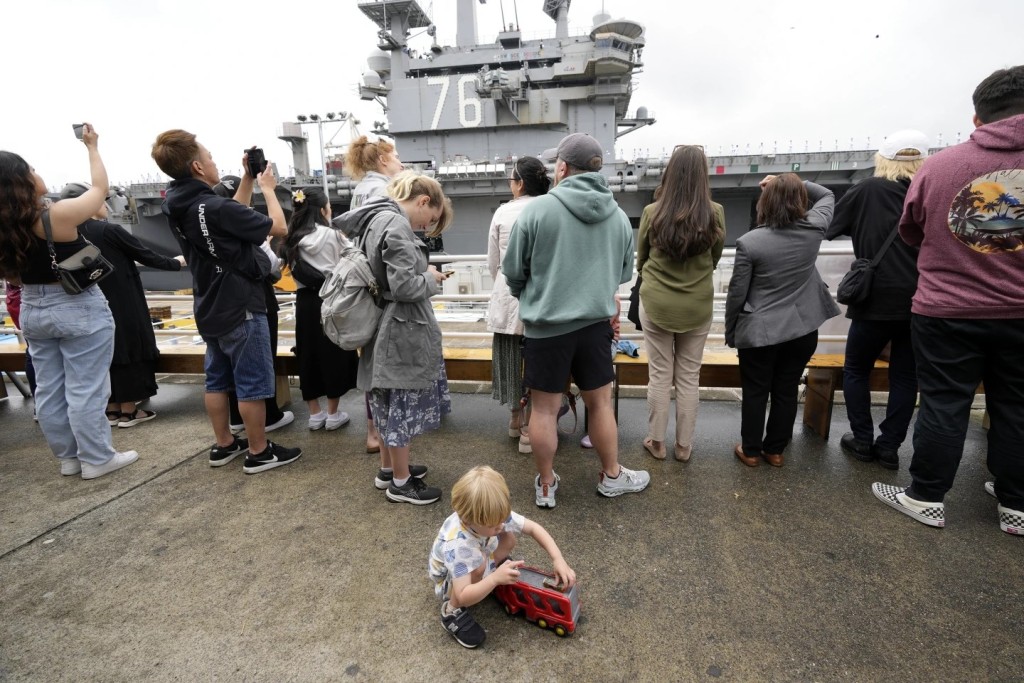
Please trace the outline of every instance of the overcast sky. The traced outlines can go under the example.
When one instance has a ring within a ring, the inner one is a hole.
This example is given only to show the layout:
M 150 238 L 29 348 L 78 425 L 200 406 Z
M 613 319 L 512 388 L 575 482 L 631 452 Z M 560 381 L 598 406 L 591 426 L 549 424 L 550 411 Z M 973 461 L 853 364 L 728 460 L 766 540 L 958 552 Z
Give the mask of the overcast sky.
M 195 132 L 213 153 L 223 173 L 238 173 L 242 148 L 258 143 L 285 174 L 292 163 L 288 145 L 276 139 L 281 123 L 301 114 L 348 110 L 360 115 L 364 132 L 384 116 L 376 103 L 359 101 L 355 88 L 376 43 L 376 27 L 357 9 L 357 0 L 305 0 L 287 3 L 265 0 L 39 0 L 0 3 L 0 41 L 4 45 L 6 97 L 0 111 L 0 148 L 22 154 L 52 187 L 89 177 L 85 152 L 73 136 L 70 123 L 89 120 L 96 126 L 112 183 L 163 179 L 148 153 L 153 140 L 164 129 L 179 127 Z M 620 139 L 617 154 L 624 159 L 657 154 L 679 143 L 702 143 L 711 152 L 777 150 L 875 148 L 885 135 L 901 128 L 919 128 L 936 144 L 949 144 L 970 134 L 973 88 L 993 70 L 1024 62 L 1019 43 L 1001 31 L 963 32 L 964 4 L 953 0 L 829 2 L 813 0 L 683 2 L 670 0 L 572 0 L 570 26 L 587 30 L 602 4 L 611 16 L 630 18 L 646 25 L 647 46 L 630 109 L 644 105 L 659 122 Z M 543 0 L 489 0 L 478 8 L 479 41 L 492 42 L 500 28 L 502 6 L 508 23 L 517 11 L 524 37 L 554 35 L 554 24 L 541 10 Z M 419 0 L 437 24 L 440 44 L 455 44 L 455 0 Z M 310 126 L 312 166 L 320 167 L 315 128 Z M 324 133 L 342 143 L 349 135 L 328 124 Z M 421 51 L 430 44 L 424 35 L 410 44 Z

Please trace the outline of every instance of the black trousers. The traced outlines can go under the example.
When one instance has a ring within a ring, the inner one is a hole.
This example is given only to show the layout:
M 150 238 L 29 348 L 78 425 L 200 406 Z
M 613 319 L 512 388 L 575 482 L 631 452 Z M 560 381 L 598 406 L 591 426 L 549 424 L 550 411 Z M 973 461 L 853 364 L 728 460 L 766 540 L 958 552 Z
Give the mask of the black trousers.
M 343 350 L 335 344 L 324 334 L 320 316 L 322 302 L 317 291 L 306 287 L 297 289 L 295 315 L 296 353 L 303 400 L 310 401 L 321 397 L 338 398 L 356 386 L 359 357 L 356 351 Z
M 914 410 L 917 396 L 917 384 L 916 369 L 912 346 L 909 320 L 852 320 L 848 334 L 845 356 L 843 391 L 851 430 L 858 441 L 897 451 L 905 439 Z M 869 378 L 875 363 L 887 343 L 891 344 L 888 369 L 889 391 L 885 420 L 879 425 L 880 435 L 876 441 L 871 411 Z
M 986 403 L 991 425 L 988 434 L 987 466 L 995 478 L 996 493 L 1003 507 L 1024 512 L 1024 319 L 991 319 L 977 320 L 933 318 L 914 314 L 912 318 L 912 340 L 917 364 L 920 404 L 913 439 L 914 453 L 910 468 L 913 481 L 908 494 L 912 499 L 940 503 L 952 486 L 962 456 L 973 398 L 979 383 L 984 382 Z
M 818 332 L 816 330 L 801 337 L 775 345 L 738 350 L 742 392 L 741 427 L 742 448 L 748 456 L 758 456 L 762 453 L 781 454 L 791 440 L 797 411 L 799 381 L 807 364 L 817 345 Z M 770 398 L 770 407 L 766 426 L 765 414 Z

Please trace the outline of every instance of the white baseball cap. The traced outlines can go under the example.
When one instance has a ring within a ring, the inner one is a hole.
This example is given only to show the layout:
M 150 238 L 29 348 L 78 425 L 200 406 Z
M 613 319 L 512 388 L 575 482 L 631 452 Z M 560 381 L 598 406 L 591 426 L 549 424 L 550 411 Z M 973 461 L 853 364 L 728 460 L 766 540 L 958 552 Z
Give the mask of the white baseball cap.
M 918 130 L 907 129 L 895 132 L 888 136 L 879 148 L 878 153 L 883 157 L 890 160 L 907 161 L 912 161 L 928 157 L 929 142 L 927 136 Z M 906 150 L 915 150 L 915 154 L 899 154 Z

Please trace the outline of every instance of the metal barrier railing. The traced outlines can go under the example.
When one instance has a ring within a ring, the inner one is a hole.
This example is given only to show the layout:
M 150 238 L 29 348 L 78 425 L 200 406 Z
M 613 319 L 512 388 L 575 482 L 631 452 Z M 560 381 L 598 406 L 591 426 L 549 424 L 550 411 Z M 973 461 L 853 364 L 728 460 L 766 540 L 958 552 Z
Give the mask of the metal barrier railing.
M 178 317 L 162 320 L 154 325 L 154 333 L 160 342 L 172 344 L 182 340 L 192 345 L 199 332 L 194 329 L 193 317 L 190 312 Z M 439 303 L 470 304 L 463 312 L 479 311 L 483 314 L 490 299 L 490 294 L 438 294 L 431 300 Z M 193 296 L 167 293 L 147 293 L 146 299 L 149 304 L 169 304 L 192 302 Z M 451 255 L 434 253 L 430 257 L 430 263 L 486 262 L 486 255 Z M 820 247 L 819 256 L 853 257 L 852 245 L 848 242 L 834 244 L 824 244 Z M 450 330 L 442 332 L 444 336 L 455 339 L 479 339 L 490 338 L 492 334 L 486 331 L 461 331 Z M 713 296 L 716 305 L 711 322 L 719 324 L 724 323 L 724 312 L 720 307 L 727 297 L 727 293 L 717 292 Z M 295 295 L 291 293 L 279 293 L 277 297 L 283 312 L 294 309 Z M 846 334 L 819 334 L 819 343 L 846 343 Z M 0 334 L 16 335 L 20 343 L 25 342 L 21 332 L 12 326 L 4 325 L 0 327 Z M 289 340 L 294 338 L 294 330 L 282 327 L 279 331 L 279 339 Z M 624 332 L 621 338 L 635 341 L 644 339 L 641 332 Z M 734 258 L 736 248 L 726 248 L 723 252 L 722 260 Z M 724 342 L 724 333 L 713 333 L 708 336 L 709 341 Z M 175 325 L 180 323 L 189 327 L 175 327 L 163 330 L 163 325 Z M 629 306 L 624 300 L 623 320 Z

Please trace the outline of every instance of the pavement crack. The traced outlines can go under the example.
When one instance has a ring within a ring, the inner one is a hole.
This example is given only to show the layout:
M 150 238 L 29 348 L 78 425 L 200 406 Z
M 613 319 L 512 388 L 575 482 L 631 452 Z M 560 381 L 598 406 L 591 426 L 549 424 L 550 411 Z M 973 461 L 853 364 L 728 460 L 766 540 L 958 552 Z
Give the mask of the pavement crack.
M 53 526 L 0 554 L 0 561 L 28 546 L 36 542 L 40 539 L 61 529 L 101 508 L 105 507 L 163 476 L 190 462 L 199 456 L 208 453 L 210 449 L 202 449 L 194 454 L 166 468 L 139 482 L 118 494 L 91 507 L 78 513 L 71 517 Z

